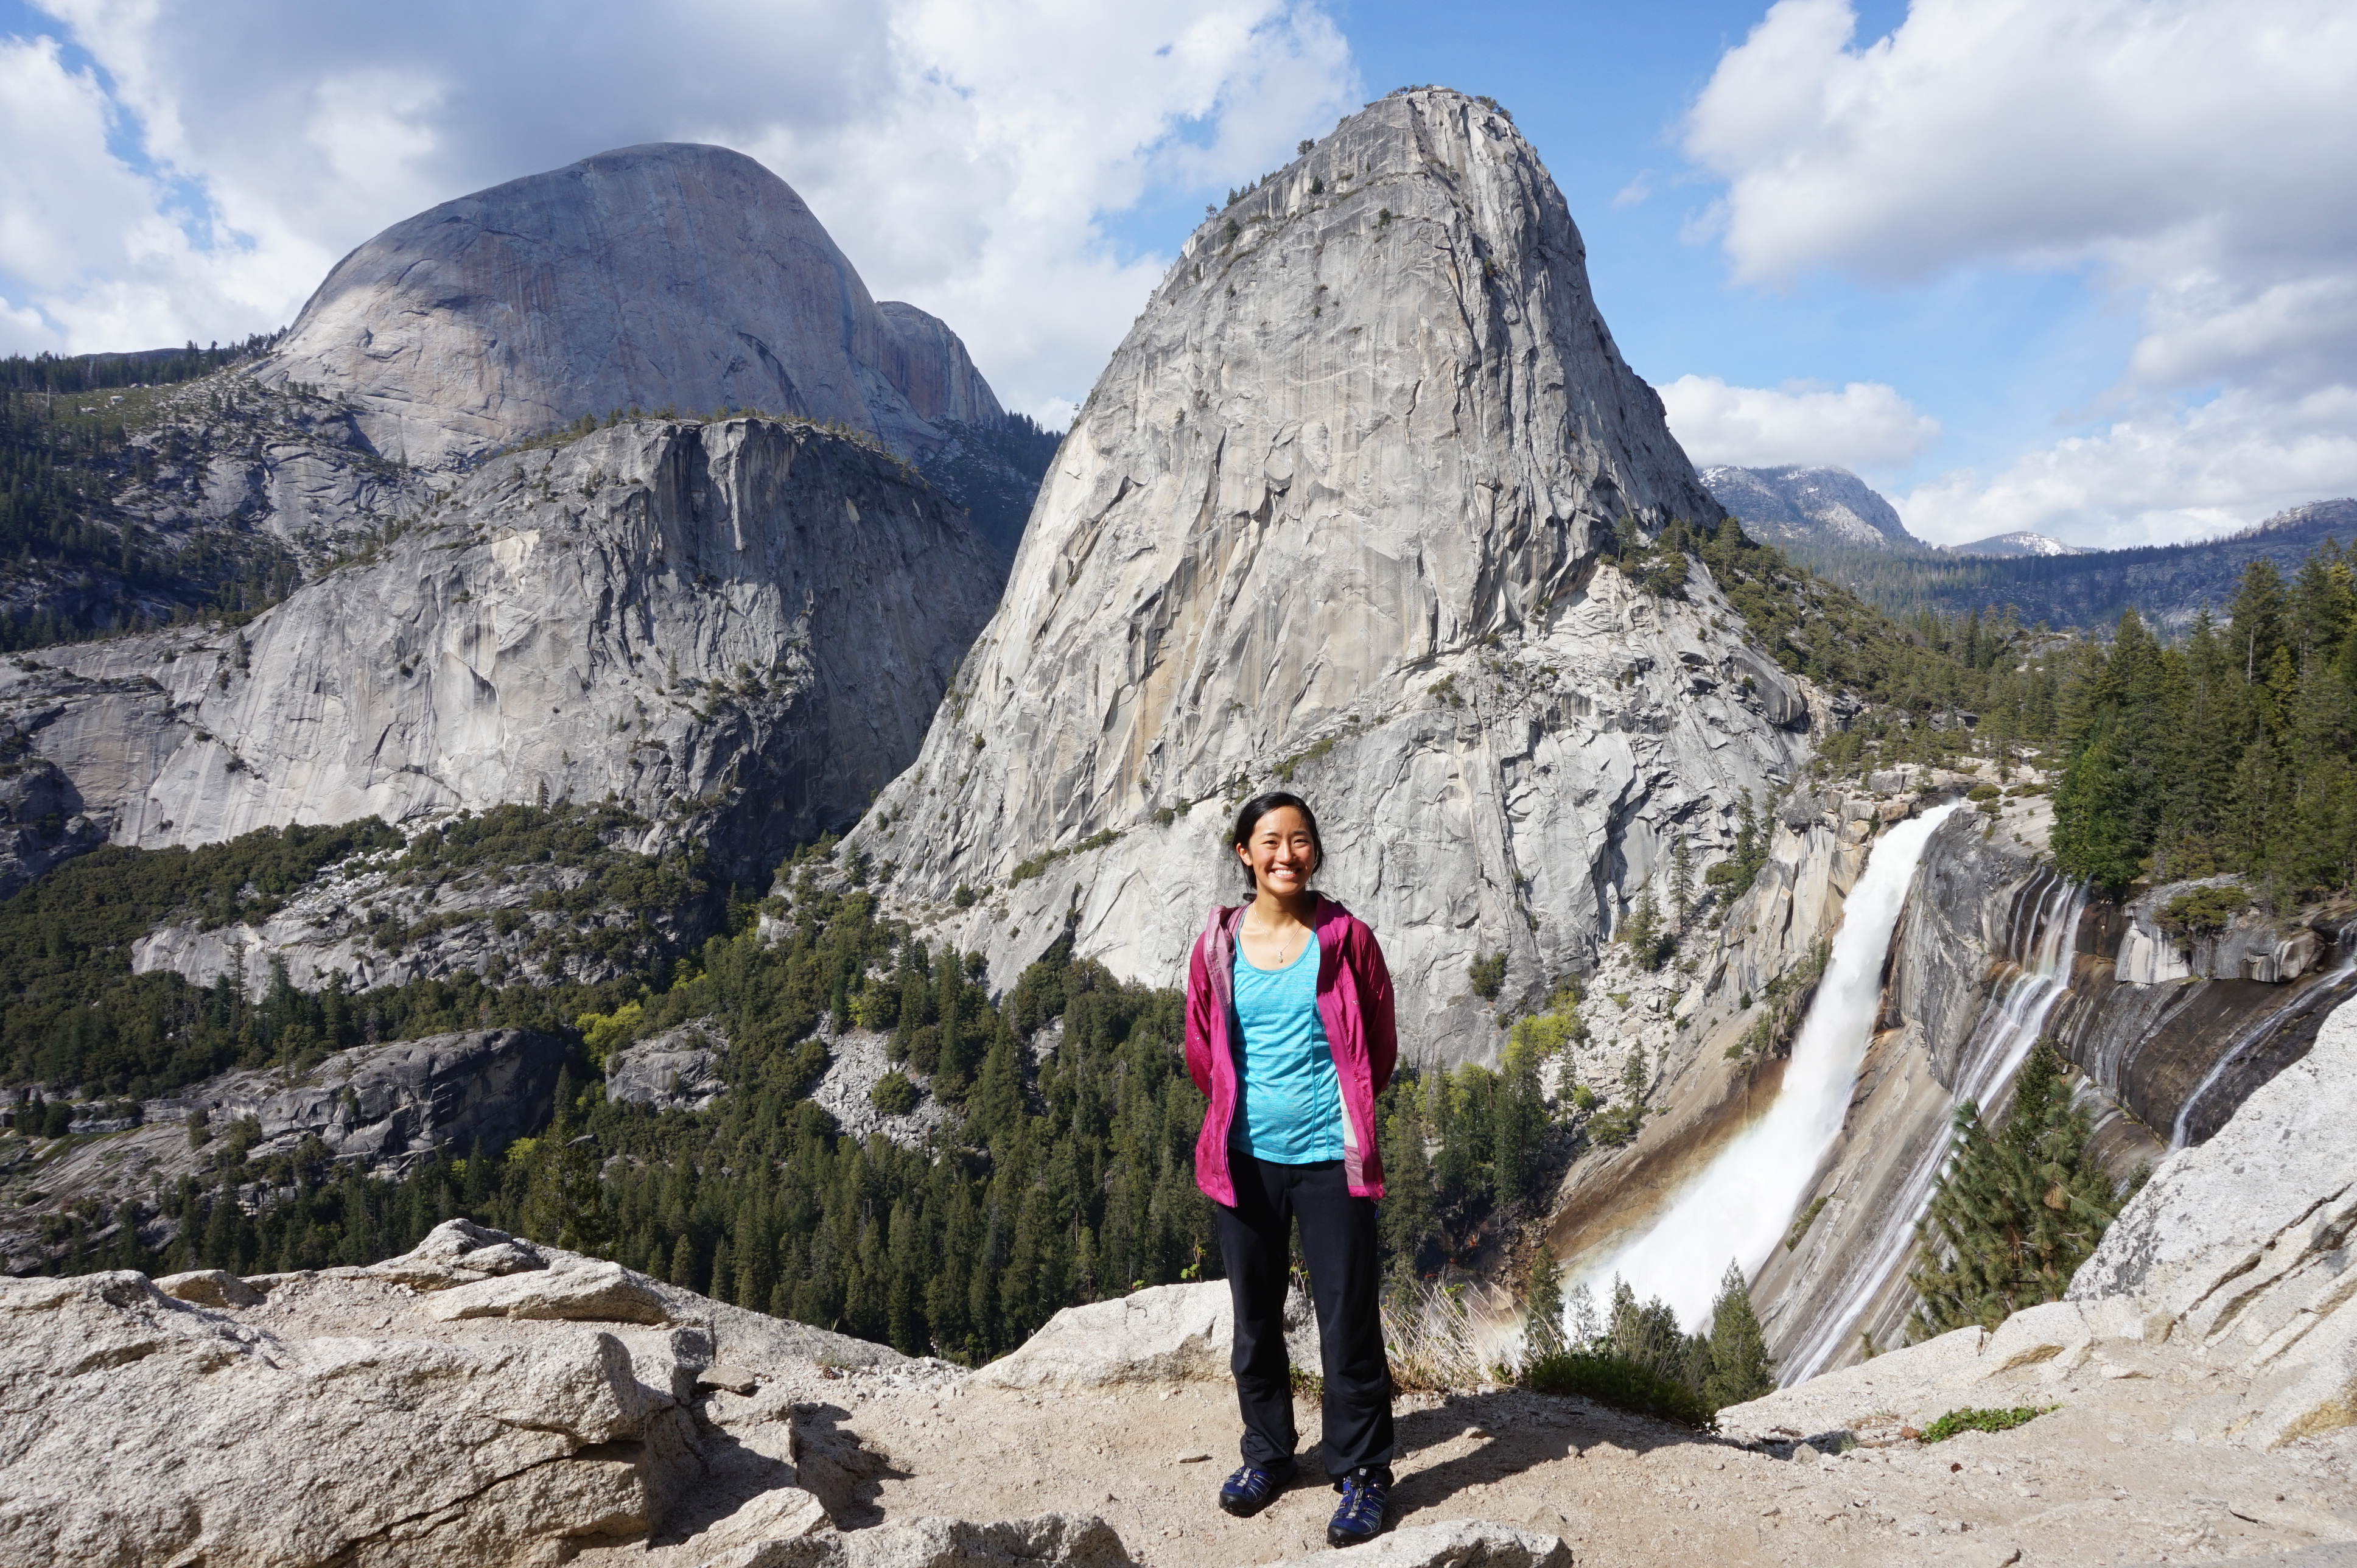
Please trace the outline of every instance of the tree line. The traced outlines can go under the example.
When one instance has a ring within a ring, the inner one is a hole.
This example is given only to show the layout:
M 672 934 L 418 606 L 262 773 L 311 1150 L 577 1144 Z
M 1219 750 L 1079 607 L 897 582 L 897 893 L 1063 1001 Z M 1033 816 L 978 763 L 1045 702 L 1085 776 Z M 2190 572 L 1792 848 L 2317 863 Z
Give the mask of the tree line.
M 2328 539 L 2288 581 L 2265 558 L 2245 566 L 2222 626 L 2204 612 L 2181 642 L 2163 643 L 2133 610 L 2122 615 L 2108 646 L 2087 643 L 2074 649 L 2060 694 L 2061 775 L 2055 790 L 2054 854 L 2060 869 L 2106 887 L 2223 875 L 2244 877 L 2257 898 L 2280 910 L 2357 884 L 2357 592 L 2352 553 Z

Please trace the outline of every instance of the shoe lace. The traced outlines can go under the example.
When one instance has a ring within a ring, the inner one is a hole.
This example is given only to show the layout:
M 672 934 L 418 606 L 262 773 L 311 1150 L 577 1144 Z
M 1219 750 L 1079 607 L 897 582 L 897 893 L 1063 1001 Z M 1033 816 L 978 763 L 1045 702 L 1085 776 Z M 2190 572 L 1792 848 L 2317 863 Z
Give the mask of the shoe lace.
M 1378 1479 L 1346 1477 L 1342 1482 L 1343 1498 L 1340 1513 L 1354 1525 L 1380 1516 L 1385 1502 L 1385 1489 Z

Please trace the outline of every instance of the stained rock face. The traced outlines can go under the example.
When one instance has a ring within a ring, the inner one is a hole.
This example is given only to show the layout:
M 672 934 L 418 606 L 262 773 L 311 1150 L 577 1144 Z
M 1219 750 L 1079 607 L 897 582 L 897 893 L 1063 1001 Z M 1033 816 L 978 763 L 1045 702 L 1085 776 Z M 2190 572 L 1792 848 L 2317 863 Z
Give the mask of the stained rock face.
M 2284 1372 L 2289 1384 L 2266 1403 L 2252 1425 L 2254 1439 L 2273 1444 L 2309 1433 L 2357 1423 L 2357 1146 L 2348 1135 L 2348 1108 L 2357 1101 L 2357 1003 L 2344 1003 L 2325 1021 L 2309 1053 L 2253 1093 L 2208 1143 L 2173 1154 L 2129 1202 L 2071 1284 L 2073 1303 L 2133 1303 L 2147 1335 L 2218 1361 Z
M 1620 360 L 1588 294 L 1582 242 L 1555 185 L 1507 119 L 1455 92 L 1415 90 L 1374 103 L 1193 235 L 1113 359 L 1050 469 L 1004 598 L 909 771 L 883 794 L 855 842 L 901 868 L 891 891 L 912 912 L 1010 974 L 1073 918 L 1077 951 L 1132 978 L 1174 983 L 1207 905 L 1240 888 L 1221 841 L 1233 807 L 1250 790 L 1286 781 L 1318 806 L 1329 863 L 1321 883 L 1375 926 L 1398 980 L 1407 1050 L 1453 1059 L 1492 1054 L 1498 1036 L 1465 976 L 1477 953 L 1505 952 L 1509 1000 L 1592 962 L 1596 948 L 1686 833 L 1700 863 L 1730 841 L 1737 794 L 1791 773 L 1810 717 L 1795 686 L 1745 646 L 1734 613 L 1697 566 L 1678 598 L 1652 596 L 1598 557 L 1624 517 L 1645 532 L 1722 515 L 1666 431 L 1658 398 Z M 990 896 L 959 914 L 950 901 L 960 886 Z
M 328 274 L 271 358 L 253 372 L 266 386 L 295 381 L 344 394 L 380 454 L 436 467 L 512 440 L 621 408 L 748 409 L 849 424 L 909 456 L 940 440 L 935 420 L 995 421 L 1002 411 L 954 334 L 938 320 L 905 304 L 882 308 L 793 189 L 750 157 L 709 145 L 658 144 L 622 148 L 457 199 L 398 223 L 359 247 Z
M 764 877 L 788 845 L 851 817 L 913 756 L 925 722 L 992 601 L 998 575 L 974 533 L 894 457 L 802 424 L 739 418 L 715 424 L 646 420 L 601 430 L 561 448 L 504 457 L 470 475 L 423 521 L 368 559 L 311 583 L 238 632 L 158 634 L 47 653 L 58 669 L 0 667 L 0 706 L 48 714 L 30 738 L 118 842 L 149 847 L 215 842 L 261 826 L 380 816 L 394 822 L 512 801 L 617 799 L 651 821 L 640 849 L 701 843 L 722 877 Z

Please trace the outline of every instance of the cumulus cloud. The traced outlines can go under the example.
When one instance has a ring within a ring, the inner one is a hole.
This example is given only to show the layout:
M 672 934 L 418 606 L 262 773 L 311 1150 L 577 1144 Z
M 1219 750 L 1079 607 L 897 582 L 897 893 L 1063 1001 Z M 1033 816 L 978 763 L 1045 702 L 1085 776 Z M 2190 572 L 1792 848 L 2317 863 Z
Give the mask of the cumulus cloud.
M 1774 389 L 1733 386 L 1717 378 L 1688 374 L 1659 389 L 1672 430 L 1695 464 L 1761 467 L 1789 464 L 1867 468 L 1901 466 L 1921 454 L 1941 433 L 1939 422 L 1920 413 L 1889 384 L 1855 381 L 1839 388 L 1797 381 Z
M 274 0 L 203 9 L 158 0 L 47 0 L 60 40 L 0 40 L 1 202 L 22 235 L 0 234 L 0 347 L 85 349 L 241 335 L 286 323 L 336 257 L 393 220 L 461 193 L 631 143 L 690 138 L 734 146 L 764 160 L 809 199 L 879 298 L 905 298 L 950 320 L 1009 403 L 1051 415 L 1085 392 L 1164 262 L 1116 252 L 1100 224 L 1155 187 L 1217 187 L 1265 170 L 1358 102 L 1348 45 L 1310 0 L 1224 0 L 1083 8 L 1048 0 L 897 0 L 869 7 L 782 0 L 482 7 L 448 0 L 415 0 L 393 29 L 378 15 Z M 68 65 L 82 50 L 98 70 Z
M 2285 401 L 2246 389 L 2233 390 L 2183 413 L 2118 421 L 2091 435 L 2070 437 L 2028 455 L 1991 479 L 1964 469 L 1918 487 L 1894 502 L 1910 532 L 1932 542 L 1953 544 L 2025 528 L 2084 544 L 2115 548 L 2183 542 L 2248 525 L 2298 504 L 2357 491 L 2357 392 L 2337 385 Z
M 2167 518 L 2252 521 L 2275 494 L 2271 425 L 2298 448 L 2309 413 L 2357 384 L 2357 204 L 2332 195 L 2357 188 L 2357 13 L 2341 0 L 1914 0 L 1899 28 L 1860 46 L 1849 0 L 1780 0 L 1743 43 L 1727 52 L 1684 122 L 1684 151 L 1727 182 L 1709 219 L 1739 279 L 1776 284 L 1824 267 L 1878 280 L 1917 279 L 1970 263 L 2082 269 L 2141 314 L 2141 336 L 2099 409 L 2111 426 L 2029 456 L 1985 499 L 1991 512 L 2038 512 L 2074 488 L 2059 476 L 2096 472 L 2095 453 L 2136 453 L 2151 473 L 2201 487 L 2201 496 L 2079 513 L 2088 530 L 2179 528 Z M 2298 466 L 2331 494 L 2357 487 L 2357 466 Z M 1959 496 L 1972 480 L 1953 475 L 1934 493 Z

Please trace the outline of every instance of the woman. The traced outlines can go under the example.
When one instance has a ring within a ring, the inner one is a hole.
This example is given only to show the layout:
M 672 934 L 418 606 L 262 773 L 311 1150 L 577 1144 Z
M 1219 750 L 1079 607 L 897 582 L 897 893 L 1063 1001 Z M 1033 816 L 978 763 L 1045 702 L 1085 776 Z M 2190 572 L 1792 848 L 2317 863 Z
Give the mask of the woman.
M 1214 907 L 1193 950 L 1188 983 L 1186 1043 L 1189 1073 L 1211 1101 L 1196 1150 L 1196 1182 L 1216 1206 L 1217 1231 L 1235 1310 L 1232 1362 L 1243 1423 L 1241 1467 L 1225 1482 L 1219 1503 L 1227 1513 L 1248 1518 L 1271 1503 L 1294 1472 L 1296 1434 L 1283 1317 L 1288 1281 L 1289 1235 L 1297 1217 L 1319 1328 L 1324 1382 L 1321 1457 L 1342 1499 L 1328 1529 L 1329 1543 L 1342 1547 L 1372 1539 L 1388 1525 L 1394 1437 L 1390 1383 L 1380 1324 L 1375 1203 L 1383 1194 L 1374 1108 L 1397 1057 L 1391 986 L 1380 947 L 1365 924 L 1308 886 L 1323 857 L 1317 823 L 1307 802 L 1286 792 L 1252 800 L 1238 815 L 1231 842 L 1253 897 L 1236 908 Z

